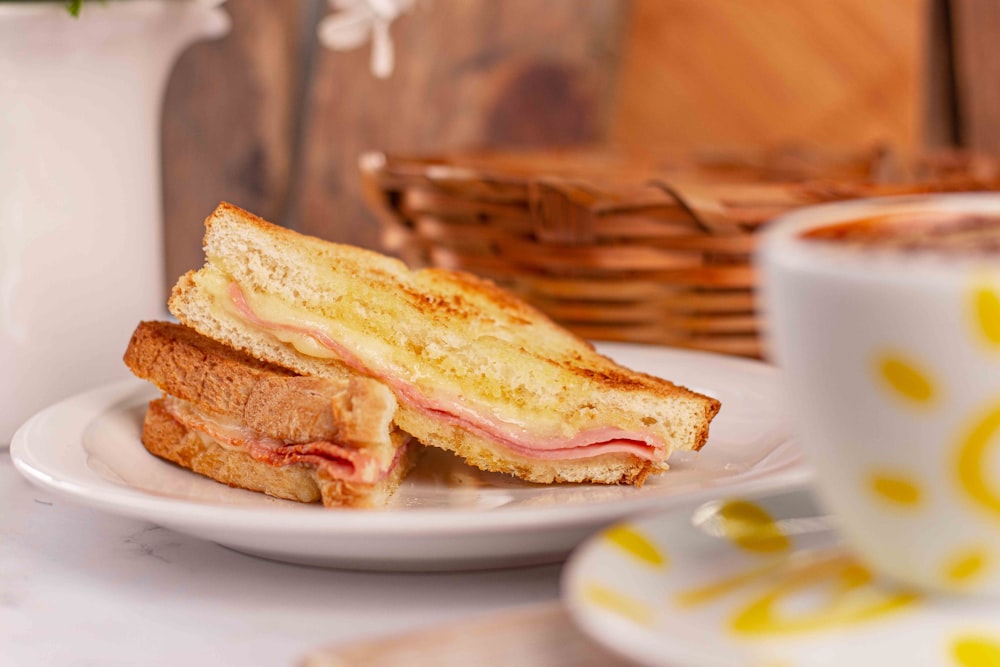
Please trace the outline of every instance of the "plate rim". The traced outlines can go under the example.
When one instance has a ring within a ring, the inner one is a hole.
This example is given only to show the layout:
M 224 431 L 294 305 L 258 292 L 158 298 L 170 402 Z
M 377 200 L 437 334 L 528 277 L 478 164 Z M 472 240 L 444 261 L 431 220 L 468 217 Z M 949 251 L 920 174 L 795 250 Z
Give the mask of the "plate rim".
M 12 437 L 10 452 L 17 471 L 33 483 L 77 503 L 119 515 L 173 525 L 212 527 L 223 521 L 228 528 L 265 530 L 276 535 L 303 535 L 321 531 L 335 531 L 346 536 L 363 536 L 377 534 L 438 536 L 568 528 L 609 523 L 628 516 L 702 500 L 735 491 L 750 493 L 793 486 L 812 476 L 790 434 L 780 441 L 764 458 L 787 448 L 793 452 L 793 457 L 782 456 L 777 466 L 735 481 L 672 494 L 576 503 L 551 507 L 525 506 L 496 510 L 480 508 L 422 508 L 393 511 L 360 511 L 343 508 L 302 507 L 291 513 L 284 507 L 267 508 L 224 505 L 189 499 L 160 496 L 125 484 L 119 485 L 89 470 L 89 486 L 76 479 L 61 479 L 39 458 L 31 439 L 36 428 L 55 412 L 71 410 L 75 404 L 100 400 L 100 406 L 82 426 L 113 405 L 156 389 L 136 377 L 101 385 L 54 403 L 28 419 Z M 614 342 L 598 344 L 599 351 L 613 356 L 615 352 L 649 352 L 696 360 L 706 360 L 751 373 L 777 376 L 779 370 L 764 362 L 704 352 L 650 345 Z

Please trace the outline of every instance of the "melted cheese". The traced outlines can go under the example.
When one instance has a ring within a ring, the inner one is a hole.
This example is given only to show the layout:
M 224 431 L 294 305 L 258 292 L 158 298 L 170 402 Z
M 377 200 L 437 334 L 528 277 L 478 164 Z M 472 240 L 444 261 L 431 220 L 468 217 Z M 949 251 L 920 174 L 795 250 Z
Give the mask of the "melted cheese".
M 375 377 L 388 385 L 400 401 L 426 414 L 476 434 L 526 458 L 550 460 L 564 460 L 586 458 L 611 453 L 627 453 L 646 460 L 663 461 L 667 450 L 665 442 L 651 434 L 628 431 L 614 426 L 598 427 L 577 433 L 570 437 L 532 434 L 523 424 L 513 424 L 472 408 L 457 398 L 425 395 L 417 386 L 392 373 L 367 366 L 327 332 L 327 323 L 316 318 L 304 317 L 276 299 L 254 295 L 250 297 L 233 281 L 226 286 L 213 284 L 213 293 L 227 304 L 227 309 L 247 323 L 257 327 L 294 346 L 301 353 L 321 358 L 337 359 L 358 372 Z

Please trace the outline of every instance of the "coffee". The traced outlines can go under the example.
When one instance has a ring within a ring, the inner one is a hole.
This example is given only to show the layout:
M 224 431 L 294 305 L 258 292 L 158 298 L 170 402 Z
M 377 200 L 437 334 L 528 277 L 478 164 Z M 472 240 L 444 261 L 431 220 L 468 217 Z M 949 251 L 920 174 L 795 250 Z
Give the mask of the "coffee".
M 815 228 L 802 234 L 805 239 L 864 247 L 889 248 L 912 251 L 931 251 L 952 254 L 987 254 L 1000 253 L 1000 216 L 976 214 L 923 213 L 899 214 L 870 217 Z

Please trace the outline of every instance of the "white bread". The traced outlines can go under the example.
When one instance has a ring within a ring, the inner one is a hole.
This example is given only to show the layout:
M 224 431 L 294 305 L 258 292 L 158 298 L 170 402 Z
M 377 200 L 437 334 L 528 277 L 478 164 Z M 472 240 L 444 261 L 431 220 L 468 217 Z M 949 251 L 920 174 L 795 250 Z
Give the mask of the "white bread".
M 326 477 L 315 466 L 299 463 L 283 466 L 277 466 L 256 460 L 246 452 L 224 447 L 212 438 L 186 427 L 174 419 L 165 408 L 163 400 L 155 400 L 150 403 L 145 416 L 141 438 L 144 446 L 152 454 L 222 483 L 235 487 L 261 492 L 271 496 L 306 503 L 321 502 L 327 507 L 377 508 L 384 506 L 412 466 L 418 455 L 419 447 L 409 446 L 389 475 L 379 482 L 372 484 L 352 483 Z
M 390 425 L 396 409 L 395 398 L 382 383 L 356 375 L 341 377 L 308 377 L 255 358 L 202 335 L 187 327 L 169 322 L 147 321 L 137 324 L 124 355 L 124 362 L 135 375 L 152 383 L 164 392 L 197 406 L 203 411 L 235 421 L 260 434 L 285 442 L 333 441 L 339 444 L 368 448 L 396 449 L 390 440 Z
M 170 311 L 184 323 L 206 335 L 303 374 L 332 378 L 359 371 L 389 383 L 399 402 L 394 423 L 424 443 L 450 450 L 482 469 L 510 473 L 530 481 L 641 483 L 647 473 L 665 468 L 664 457 L 675 449 L 699 449 L 707 440 L 709 423 L 720 407 L 717 401 L 651 376 L 626 369 L 597 353 L 591 346 L 497 286 L 467 274 L 434 269 L 411 271 L 398 260 L 358 248 L 330 243 L 274 226 L 236 207 L 223 203 L 206 222 L 206 267 L 181 278 L 170 297 Z M 607 426 L 650 434 L 667 444 L 655 462 L 625 452 L 557 462 L 523 455 L 414 404 L 400 386 L 407 386 L 429 400 L 455 403 L 500 422 L 519 426 L 532 437 L 567 438 L 584 431 Z M 279 319 L 303 328 L 317 328 L 337 344 L 339 354 L 322 347 L 311 337 L 262 328 L 239 313 L 226 296 L 226 287 L 235 281 L 255 311 L 269 320 Z

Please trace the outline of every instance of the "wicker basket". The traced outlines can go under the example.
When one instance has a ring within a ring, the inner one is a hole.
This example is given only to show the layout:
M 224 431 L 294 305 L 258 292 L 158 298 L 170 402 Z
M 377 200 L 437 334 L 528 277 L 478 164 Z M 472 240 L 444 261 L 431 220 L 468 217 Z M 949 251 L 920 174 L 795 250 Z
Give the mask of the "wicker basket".
M 360 162 L 368 198 L 381 219 L 383 248 L 413 266 L 436 266 L 469 271 L 503 284 L 584 338 L 653 343 L 749 356 L 760 356 L 760 324 L 754 305 L 755 276 L 750 261 L 758 229 L 774 216 L 804 205 L 858 197 L 932 191 L 995 189 L 1000 183 L 997 166 L 987 158 L 951 153 L 904 160 L 883 150 L 837 156 L 788 151 L 737 155 L 633 154 L 582 152 L 472 154 L 442 158 L 388 156 L 380 153 L 365 154 Z

